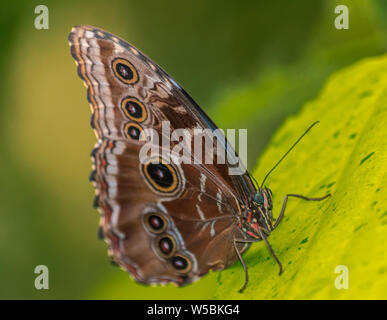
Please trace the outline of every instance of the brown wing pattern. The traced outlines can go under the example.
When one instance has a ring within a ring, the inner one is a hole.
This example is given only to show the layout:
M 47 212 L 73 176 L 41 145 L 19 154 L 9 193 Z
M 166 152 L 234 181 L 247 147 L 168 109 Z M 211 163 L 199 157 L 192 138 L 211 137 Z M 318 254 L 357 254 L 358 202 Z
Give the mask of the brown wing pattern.
M 87 94 L 92 110 L 92 126 L 99 141 L 92 152 L 93 168 L 91 178 L 96 188 L 96 205 L 102 214 L 101 222 L 105 239 L 109 245 L 111 254 L 119 265 L 130 272 L 138 281 L 146 283 L 158 283 L 171 282 L 181 285 L 194 281 L 212 269 L 217 270 L 225 268 L 237 259 L 232 243 L 233 237 L 244 238 L 236 224 L 236 218 L 239 213 L 239 206 L 234 184 L 227 171 L 227 165 L 157 164 L 151 159 L 144 164 L 139 161 L 139 152 L 145 142 L 138 139 L 140 131 L 151 127 L 162 134 L 161 121 L 169 121 L 172 129 L 216 128 L 202 111 L 166 73 L 138 50 L 122 40 L 102 30 L 87 25 L 73 28 L 69 38 L 72 54 L 78 65 L 78 72 L 87 87 Z M 240 244 L 239 250 L 243 252 L 249 246 Z

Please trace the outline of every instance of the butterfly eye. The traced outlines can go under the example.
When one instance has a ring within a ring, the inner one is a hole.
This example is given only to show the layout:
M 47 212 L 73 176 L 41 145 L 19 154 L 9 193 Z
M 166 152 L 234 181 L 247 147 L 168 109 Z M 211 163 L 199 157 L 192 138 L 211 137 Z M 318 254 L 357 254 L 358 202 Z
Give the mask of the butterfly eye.
M 138 122 L 142 122 L 146 119 L 147 115 L 146 109 L 145 106 L 141 102 L 136 99 L 132 97 L 127 97 L 121 101 L 121 107 L 126 116 L 130 119 Z
M 264 199 L 263 195 L 259 192 L 258 191 L 254 197 L 254 201 L 259 205 L 263 205 L 264 203 Z
M 174 238 L 170 235 L 165 235 L 158 237 L 156 240 L 157 251 L 162 257 L 166 258 L 170 258 L 175 253 L 176 247 L 176 242 Z
M 172 265 L 178 272 L 182 273 L 186 273 L 190 271 L 192 266 L 192 264 L 190 260 L 186 257 L 180 254 L 175 256 L 172 259 Z
M 156 234 L 162 233 L 167 227 L 168 224 L 166 220 L 161 214 L 157 213 L 149 213 L 144 216 L 144 222 L 149 231 Z
M 134 67 L 130 62 L 125 59 L 121 58 L 118 58 L 113 60 L 112 65 L 113 72 L 116 77 L 122 82 L 126 84 L 133 84 L 137 82 L 138 80 L 138 75 Z
M 133 123 L 126 123 L 124 129 L 125 136 L 129 139 L 139 140 L 140 138 L 141 132 L 143 131 L 140 125 Z

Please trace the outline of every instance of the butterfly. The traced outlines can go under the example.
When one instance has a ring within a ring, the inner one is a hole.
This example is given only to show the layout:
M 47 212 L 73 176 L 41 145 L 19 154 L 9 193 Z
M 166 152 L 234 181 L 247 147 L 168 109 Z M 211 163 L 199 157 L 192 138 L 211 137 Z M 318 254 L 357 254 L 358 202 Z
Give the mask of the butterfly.
M 96 189 L 94 205 L 101 213 L 99 235 L 107 242 L 109 255 L 122 268 L 130 273 L 136 281 L 146 284 L 164 284 L 170 282 L 180 286 L 194 282 L 212 270 L 223 270 L 240 259 L 245 272 L 245 281 L 240 292 L 244 290 L 248 282 L 248 273 L 242 255 L 254 242 L 264 241 L 282 271 L 282 266 L 266 239 L 283 218 L 288 197 L 296 197 L 306 200 L 323 200 L 329 195 L 319 198 L 309 198 L 294 194 L 287 194 L 278 218 L 274 220 L 272 210 L 272 191 L 263 184 L 259 187 L 246 170 L 238 175 L 229 175 L 230 163 L 183 163 L 167 161 L 161 156 L 140 161 L 139 155 L 145 141 L 140 138 L 146 129 L 151 129 L 163 136 L 162 123 L 168 120 L 171 130 L 184 129 L 190 132 L 199 128 L 215 132 L 218 128 L 183 88 L 155 63 L 133 46 L 112 34 L 93 26 L 75 26 L 68 37 L 72 55 L 78 67 L 78 73 L 87 87 L 87 97 L 92 109 L 91 125 L 98 140 L 91 154 L 93 164 L 90 178 Z M 235 156 L 235 151 L 227 144 L 222 146 L 228 155 Z M 160 146 L 166 150 L 172 146 Z M 282 161 L 283 157 L 268 174 Z

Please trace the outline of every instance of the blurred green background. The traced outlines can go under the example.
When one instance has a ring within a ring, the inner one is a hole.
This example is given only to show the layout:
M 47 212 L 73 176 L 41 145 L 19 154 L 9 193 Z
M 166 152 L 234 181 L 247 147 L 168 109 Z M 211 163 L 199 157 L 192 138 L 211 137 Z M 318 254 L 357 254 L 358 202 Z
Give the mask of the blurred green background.
M 142 1 L 87 1 L 46 2 L 23 1 L 3 3 L 0 15 L 0 75 L 0 215 L 0 299 L 17 299 L 93 298 L 102 299 L 212 298 L 215 290 L 217 273 L 210 274 L 194 284 L 182 289 L 173 287 L 148 287 L 134 283 L 126 273 L 112 266 L 107 257 L 105 244 L 97 239 L 98 215 L 91 205 L 94 189 L 87 179 L 91 164 L 89 152 L 96 141 L 89 124 L 90 112 L 84 87 L 78 76 L 69 49 L 67 38 L 72 26 L 78 24 L 96 25 L 121 37 L 137 47 L 159 64 L 181 84 L 222 128 L 249 128 L 249 169 L 253 168 L 257 158 L 274 132 L 289 115 L 297 113 L 303 103 L 315 97 L 329 74 L 362 58 L 386 53 L 387 6 L 384 0 L 354 1 L 308 0 L 280 1 Z M 41 264 L 47 265 L 50 271 L 50 289 L 37 291 L 34 287 L 34 267 Z M 34 25 L 34 7 L 43 3 L 49 7 L 50 30 L 35 30 Z M 344 3 L 350 10 L 349 30 L 335 30 L 334 25 L 334 7 Z

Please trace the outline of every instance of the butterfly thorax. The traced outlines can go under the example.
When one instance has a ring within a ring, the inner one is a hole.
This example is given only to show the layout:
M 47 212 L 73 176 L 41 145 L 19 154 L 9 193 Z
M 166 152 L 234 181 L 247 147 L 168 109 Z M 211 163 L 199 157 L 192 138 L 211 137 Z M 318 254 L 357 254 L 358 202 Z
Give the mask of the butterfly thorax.
M 261 188 L 263 189 L 258 190 L 254 197 L 254 199 L 245 205 L 241 205 L 242 213 L 239 220 L 238 224 L 239 228 L 251 238 L 256 239 L 262 239 L 261 233 L 264 233 L 267 237 L 273 229 L 273 225 L 272 223 L 273 219 L 272 210 L 272 193 L 270 189 L 266 188 Z

